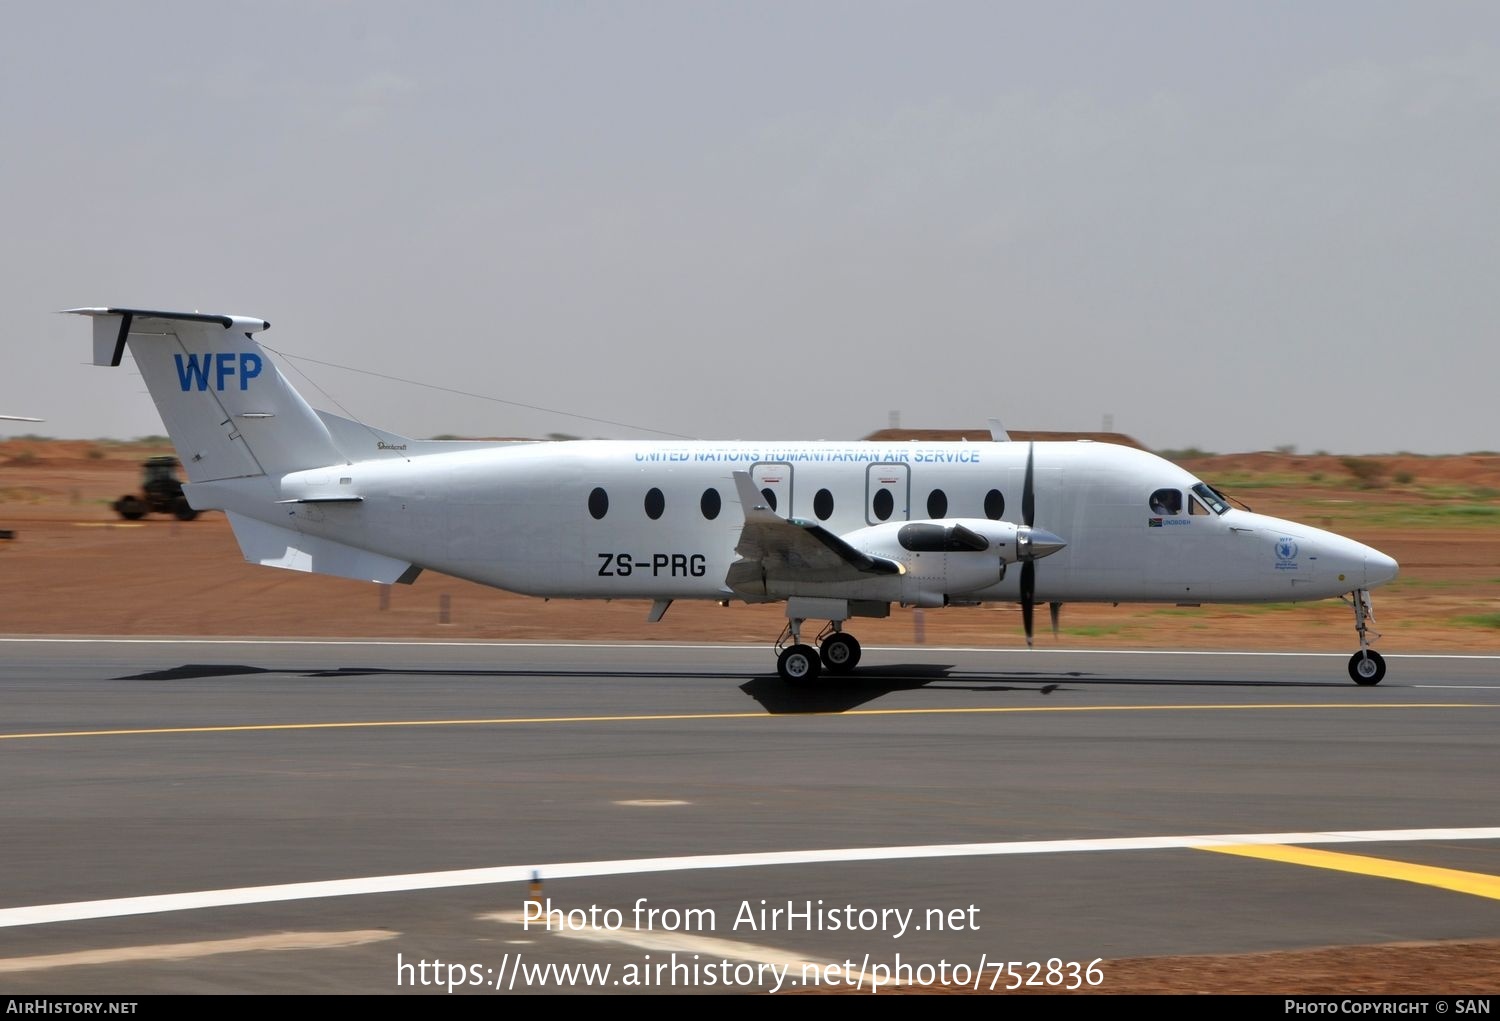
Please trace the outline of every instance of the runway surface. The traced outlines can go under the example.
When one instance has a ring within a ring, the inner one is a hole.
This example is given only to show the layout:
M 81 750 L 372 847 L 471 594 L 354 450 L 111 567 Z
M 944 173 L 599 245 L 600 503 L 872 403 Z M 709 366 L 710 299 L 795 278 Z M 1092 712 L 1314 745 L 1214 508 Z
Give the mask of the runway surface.
M 964 965 L 986 985 L 1026 978 L 1067 983 L 1095 962 L 1107 990 L 1110 958 L 1500 936 L 1500 756 L 1500 659 L 1390 656 L 1386 681 L 1370 689 L 1347 681 L 1345 656 L 867 649 L 861 674 L 801 692 L 776 679 L 770 649 L 721 646 L 149 641 L 0 639 L 0 993 L 443 992 L 457 978 L 460 991 L 687 992 L 789 988 L 815 968 L 824 982 L 868 981 L 898 963 Z M 554 926 L 521 925 L 534 868 Z M 591 974 L 536 970 L 582 964 Z

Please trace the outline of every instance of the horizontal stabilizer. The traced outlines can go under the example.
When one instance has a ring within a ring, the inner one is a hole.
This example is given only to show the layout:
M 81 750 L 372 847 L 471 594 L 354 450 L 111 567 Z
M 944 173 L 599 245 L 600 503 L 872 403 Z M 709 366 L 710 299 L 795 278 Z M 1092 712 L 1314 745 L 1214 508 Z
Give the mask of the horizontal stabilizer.
M 352 547 L 332 540 L 311 536 L 286 528 L 270 524 L 230 511 L 227 515 L 245 559 L 253 563 L 292 570 L 388 584 L 411 584 L 423 569 L 410 563 Z

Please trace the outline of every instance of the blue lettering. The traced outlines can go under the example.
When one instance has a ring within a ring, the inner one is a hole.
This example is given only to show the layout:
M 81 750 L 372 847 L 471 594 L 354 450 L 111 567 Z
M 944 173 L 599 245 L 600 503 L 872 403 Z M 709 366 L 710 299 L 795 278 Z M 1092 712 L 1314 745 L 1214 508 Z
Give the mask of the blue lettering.
M 223 391 L 227 377 L 239 375 L 239 390 L 247 390 L 250 381 L 263 373 L 264 359 L 254 352 L 222 352 L 215 354 L 208 353 L 183 355 L 173 354 L 181 390 L 208 390 L 211 371 L 215 390 Z
M 182 391 L 189 391 L 196 383 L 196 389 L 201 391 L 207 389 L 207 371 L 211 356 L 204 354 L 200 363 L 200 356 L 193 354 L 189 354 L 185 363 L 182 354 L 176 354 L 174 357 Z
M 223 390 L 226 375 L 234 375 L 236 357 L 235 353 L 220 353 L 214 357 L 216 364 L 216 378 L 215 389 L 219 391 Z
M 245 352 L 240 354 L 240 390 L 246 390 L 251 379 L 257 377 L 263 370 L 263 360 L 258 354 L 251 352 Z

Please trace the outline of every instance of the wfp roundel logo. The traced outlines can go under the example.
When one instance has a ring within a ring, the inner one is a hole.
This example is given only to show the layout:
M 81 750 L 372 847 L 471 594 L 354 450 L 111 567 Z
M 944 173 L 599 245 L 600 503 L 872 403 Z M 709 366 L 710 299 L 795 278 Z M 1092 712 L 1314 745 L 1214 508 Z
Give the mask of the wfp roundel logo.
M 1282 537 L 1276 542 L 1275 549 L 1278 569 L 1295 569 L 1298 552 L 1298 545 L 1291 537 Z

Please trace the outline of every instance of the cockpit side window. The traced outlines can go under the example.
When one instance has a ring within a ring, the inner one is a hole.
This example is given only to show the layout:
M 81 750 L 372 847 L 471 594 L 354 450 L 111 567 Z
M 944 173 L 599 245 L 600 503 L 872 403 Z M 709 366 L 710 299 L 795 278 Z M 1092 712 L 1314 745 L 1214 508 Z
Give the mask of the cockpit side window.
M 1176 515 L 1182 513 L 1182 492 L 1176 489 L 1164 489 L 1156 490 L 1150 497 L 1150 506 L 1153 513 L 1160 515 Z
M 1216 490 L 1204 483 L 1200 482 L 1192 487 L 1192 492 L 1203 501 L 1204 505 L 1218 515 L 1224 514 L 1230 507 L 1226 499 Z

